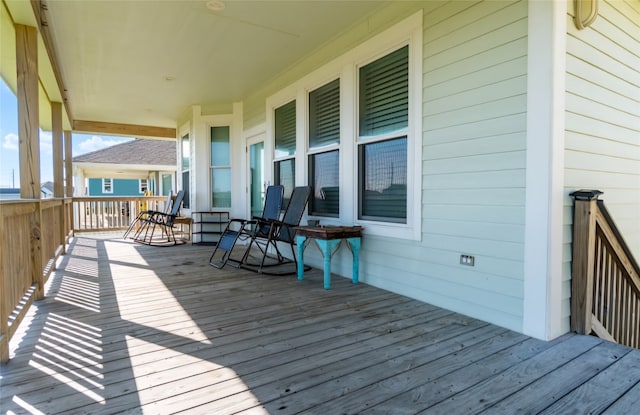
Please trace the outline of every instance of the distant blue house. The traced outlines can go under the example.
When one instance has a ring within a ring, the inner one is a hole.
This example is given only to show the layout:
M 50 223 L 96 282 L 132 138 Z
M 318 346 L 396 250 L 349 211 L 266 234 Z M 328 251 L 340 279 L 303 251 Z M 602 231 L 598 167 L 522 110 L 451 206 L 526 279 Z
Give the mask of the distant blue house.
M 87 181 L 87 196 L 132 196 L 153 195 L 155 194 L 155 181 L 148 179 L 129 179 L 107 178 L 89 178 Z
M 176 141 L 145 139 L 136 139 L 72 158 L 75 183 L 84 185 L 76 185 L 74 196 L 125 196 L 166 195 L 176 191 L 175 178 L 177 166 Z
M 0 188 L 0 200 L 19 199 L 20 197 L 20 189 L 18 188 Z

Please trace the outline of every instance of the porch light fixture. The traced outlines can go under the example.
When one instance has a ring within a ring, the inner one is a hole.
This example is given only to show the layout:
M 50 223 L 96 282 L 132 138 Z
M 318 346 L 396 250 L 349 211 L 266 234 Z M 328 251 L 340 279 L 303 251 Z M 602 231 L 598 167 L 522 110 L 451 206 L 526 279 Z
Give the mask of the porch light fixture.
M 594 22 L 598 15 L 598 0 L 574 0 L 574 23 L 579 30 L 582 30 L 588 27 Z M 585 9 L 583 7 L 584 3 L 588 3 L 589 7 Z
M 206 8 L 211 11 L 216 12 L 220 12 L 224 10 L 226 6 L 223 0 L 208 0 L 206 4 Z

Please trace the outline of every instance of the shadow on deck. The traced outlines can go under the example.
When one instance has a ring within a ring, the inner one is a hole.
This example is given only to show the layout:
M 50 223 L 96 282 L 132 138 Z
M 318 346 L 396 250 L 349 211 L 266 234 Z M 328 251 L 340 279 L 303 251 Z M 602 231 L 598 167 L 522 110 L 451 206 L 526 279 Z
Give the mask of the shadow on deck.
M 265 276 L 231 268 L 216 270 L 207 264 L 212 247 L 186 245 L 167 248 L 143 246 L 114 237 L 84 235 L 74 239 L 67 254 L 51 278 L 46 299 L 36 303 L 11 345 L 12 361 L 1 368 L 0 408 L 6 413 L 155 413 L 348 414 L 597 413 L 621 414 L 634 413 L 640 400 L 640 352 L 592 337 L 569 334 L 550 342 L 541 341 L 364 284 L 352 285 L 348 279 L 335 277 L 330 291 L 322 290 L 322 272 L 312 269 L 301 283 L 293 276 Z

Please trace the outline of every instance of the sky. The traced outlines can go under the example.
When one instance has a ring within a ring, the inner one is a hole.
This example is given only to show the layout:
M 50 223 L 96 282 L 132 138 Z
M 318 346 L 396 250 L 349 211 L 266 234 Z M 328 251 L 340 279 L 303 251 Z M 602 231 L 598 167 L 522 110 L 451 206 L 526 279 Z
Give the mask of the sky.
M 19 187 L 20 182 L 19 173 L 19 151 L 17 109 L 17 98 L 0 77 L 0 187 Z M 129 137 L 106 136 L 72 133 L 72 157 L 76 156 L 111 146 L 126 141 L 133 140 Z M 40 130 L 40 149 L 41 183 L 53 180 L 52 132 Z

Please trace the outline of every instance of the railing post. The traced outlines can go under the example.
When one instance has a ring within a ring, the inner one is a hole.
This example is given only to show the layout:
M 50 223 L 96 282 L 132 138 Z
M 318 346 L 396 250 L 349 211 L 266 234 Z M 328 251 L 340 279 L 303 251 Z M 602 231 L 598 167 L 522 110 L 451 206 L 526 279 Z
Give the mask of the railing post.
M 573 236 L 572 247 L 571 314 L 571 330 L 581 334 L 589 334 L 592 330 L 592 317 L 595 252 L 596 230 L 596 213 L 598 196 L 603 192 L 596 190 L 581 190 L 571 193 L 574 200 Z
M 9 273 L 5 271 L 5 261 L 8 261 L 5 251 L 5 241 L 4 237 L 5 233 L 5 216 L 0 208 L 0 365 L 9 361 L 9 343 L 8 318 L 11 311 L 9 304 L 13 304 L 10 300 L 10 294 L 8 289 L 9 281 Z

